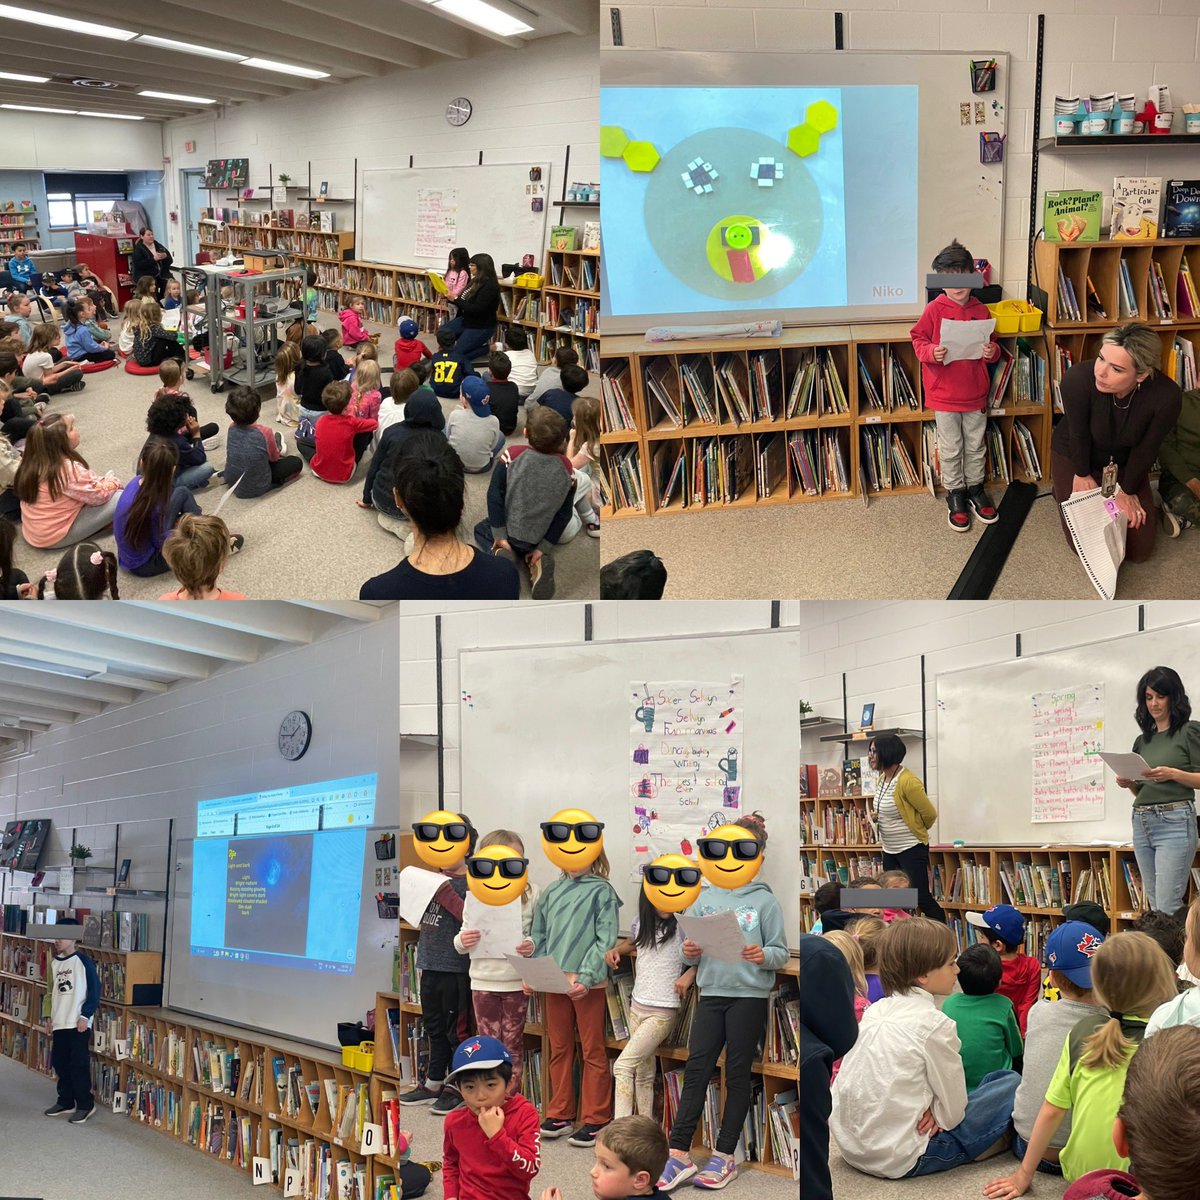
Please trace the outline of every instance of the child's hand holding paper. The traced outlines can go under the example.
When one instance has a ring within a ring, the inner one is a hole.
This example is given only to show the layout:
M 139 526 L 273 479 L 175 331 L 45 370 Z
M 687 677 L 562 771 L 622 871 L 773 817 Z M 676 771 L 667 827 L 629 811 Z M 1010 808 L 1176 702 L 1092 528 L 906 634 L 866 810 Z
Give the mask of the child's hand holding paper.
M 976 360 L 995 357 L 995 351 L 989 349 L 992 335 L 995 328 L 995 318 L 983 320 L 941 320 L 938 345 L 945 347 L 946 353 L 942 360 L 943 364 L 963 360 Z

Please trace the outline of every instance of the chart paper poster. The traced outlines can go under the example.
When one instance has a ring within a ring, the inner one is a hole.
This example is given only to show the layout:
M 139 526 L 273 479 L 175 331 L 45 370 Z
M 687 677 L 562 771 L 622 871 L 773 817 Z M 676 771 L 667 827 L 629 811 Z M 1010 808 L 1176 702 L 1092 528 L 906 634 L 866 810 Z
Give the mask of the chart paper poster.
M 742 812 L 745 764 L 742 756 L 744 728 L 744 679 L 738 675 L 722 683 L 631 681 L 627 694 L 630 724 L 630 803 L 634 834 L 630 879 L 640 881 L 642 868 L 659 855 L 674 853 L 696 858 L 697 839 L 721 825 L 737 820 Z
M 1049 822 L 1098 820 L 1104 817 L 1104 765 L 1098 754 L 1104 747 L 1104 685 L 1097 683 L 1059 690 L 1035 693 L 1032 697 L 1033 736 L 1032 785 L 1033 822 Z
M 415 255 L 437 257 L 448 253 L 458 243 L 457 220 L 457 193 L 456 189 L 420 188 L 417 192 L 417 223 L 415 245 Z

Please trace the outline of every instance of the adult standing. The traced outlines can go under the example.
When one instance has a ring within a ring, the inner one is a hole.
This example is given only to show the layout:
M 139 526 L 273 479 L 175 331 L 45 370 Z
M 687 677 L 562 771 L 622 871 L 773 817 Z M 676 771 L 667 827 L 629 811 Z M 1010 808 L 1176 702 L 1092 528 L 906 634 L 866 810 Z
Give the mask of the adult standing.
M 945 924 L 945 914 L 929 892 L 929 831 L 937 819 L 937 811 L 927 796 L 922 782 L 913 772 L 902 766 L 906 751 L 905 743 L 896 734 L 879 734 L 871 740 L 868 750 L 869 765 L 877 773 L 873 809 L 882 848 L 884 870 L 904 870 L 918 894 L 918 907 L 923 914 Z
M 1150 765 L 1139 780 L 1118 778 L 1116 783 L 1134 793 L 1133 818 L 1133 845 L 1149 909 L 1173 914 L 1181 905 L 1197 845 L 1195 790 L 1200 787 L 1200 722 L 1191 721 L 1191 706 L 1178 673 L 1170 667 L 1156 666 L 1145 673 L 1137 685 L 1135 719 L 1141 730 L 1132 747 Z
M 172 262 L 172 256 L 165 246 L 156 241 L 153 230 L 149 227 L 141 229 L 139 241 L 135 243 L 131 257 L 131 275 L 135 281 L 145 276 L 155 277 L 156 282 L 156 293 L 159 299 L 163 297 Z
M 1053 430 L 1051 463 L 1054 496 L 1059 505 L 1072 494 L 1104 486 L 1106 473 L 1115 477 L 1114 501 L 1128 520 L 1126 559 L 1132 562 L 1146 561 L 1153 553 L 1156 531 L 1149 474 L 1163 442 L 1179 418 L 1182 400 L 1180 387 L 1159 371 L 1163 350 L 1158 336 L 1146 323 L 1132 322 L 1104 334 L 1098 358 L 1079 363 L 1068 370 L 1061 382 L 1064 417 Z M 1073 545 L 1065 520 L 1061 523 L 1069 544 Z
M 446 325 L 458 335 L 453 352 L 470 362 L 485 348 L 495 335 L 497 311 L 500 301 L 500 289 L 492 256 L 485 253 L 472 255 L 468 262 L 470 280 L 456 300 L 457 316 Z

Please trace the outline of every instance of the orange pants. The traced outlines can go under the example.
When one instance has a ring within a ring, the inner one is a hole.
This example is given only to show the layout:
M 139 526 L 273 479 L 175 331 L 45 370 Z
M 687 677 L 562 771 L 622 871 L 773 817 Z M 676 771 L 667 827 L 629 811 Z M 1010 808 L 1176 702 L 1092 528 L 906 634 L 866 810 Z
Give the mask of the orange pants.
M 550 1048 L 549 1071 L 550 1096 L 546 1111 L 547 1118 L 574 1120 L 576 1104 L 574 1082 L 575 1034 L 577 1028 L 583 1056 L 581 1118 L 583 1124 L 604 1125 L 612 1120 L 613 1110 L 612 1084 L 605 1041 L 606 990 L 603 985 L 589 990 L 585 996 L 574 1000 L 562 994 L 545 993 L 545 1009 Z

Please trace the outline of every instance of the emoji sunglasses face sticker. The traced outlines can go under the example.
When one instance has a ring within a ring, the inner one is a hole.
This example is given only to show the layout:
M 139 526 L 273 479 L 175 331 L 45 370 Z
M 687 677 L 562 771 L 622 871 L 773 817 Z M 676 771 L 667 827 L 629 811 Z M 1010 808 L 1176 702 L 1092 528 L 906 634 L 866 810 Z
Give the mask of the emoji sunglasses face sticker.
M 699 865 L 701 870 L 710 883 L 726 889 L 734 889 L 749 883 L 756 875 L 762 864 L 762 849 L 758 841 L 744 828 L 734 825 L 726 825 L 713 830 L 709 835 L 698 840 Z
M 468 853 L 470 844 L 470 830 L 457 812 L 434 811 L 413 825 L 415 851 L 423 862 L 432 867 L 440 869 L 456 866 Z
M 502 906 L 519 899 L 525 888 L 528 880 L 528 860 L 510 847 L 498 845 L 484 848 L 467 859 L 467 885 L 470 892 L 480 902 L 494 906 Z
M 685 856 L 672 854 L 661 856 L 644 868 L 642 887 L 647 898 L 654 907 L 662 912 L 679 913 L 691 906 L 699 895 L 702 875 L 700 868 Z
M 605 826 L 584 810 L 566 809 L 558 812 L 548 821 L 541 823 L 543 851 L 551 863 L 564 871 L 573 872 L 587 868 L 598 858 L 603 849 L 602 832 Z

